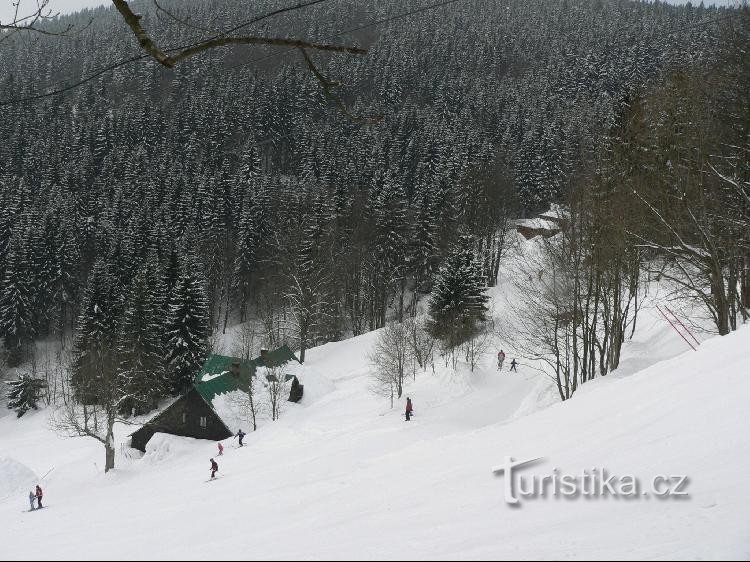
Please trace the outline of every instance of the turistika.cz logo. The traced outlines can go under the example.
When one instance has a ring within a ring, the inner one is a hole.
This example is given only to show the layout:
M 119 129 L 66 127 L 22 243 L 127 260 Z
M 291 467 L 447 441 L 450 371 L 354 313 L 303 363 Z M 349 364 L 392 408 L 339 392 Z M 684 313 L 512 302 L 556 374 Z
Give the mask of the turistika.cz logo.
M 515 506 L 520 505 L 521 500 L 555 498 L 573 499 L 582 497 L 587 498 L 609 498 L 645 499 L 653 497 L 660 499 L 684 499 L 689 496 L 686 490 L 690 479 L 684 475 L 658 475 L 651 478 L 649 485 L 644 485 L 643 481 L 633 474 L 621 475 L 610 474 L 607 469 L 594 467 L 579 474 L 563 474 L 555 467 L 550 475 L 521 475 L 521 470 L 544 461 L 543 457 L 523 461 L 519 461 L 506 456 L 504 464 L 494 467 L 492 472 L 504 478 L 505 503 Z

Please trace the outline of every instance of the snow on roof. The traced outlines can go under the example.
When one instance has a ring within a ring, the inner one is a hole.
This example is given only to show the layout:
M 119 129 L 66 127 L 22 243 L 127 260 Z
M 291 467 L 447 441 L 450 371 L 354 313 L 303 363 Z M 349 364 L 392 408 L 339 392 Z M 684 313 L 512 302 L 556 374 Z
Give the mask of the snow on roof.
M 207 382 L 224 375 L 229 373 L 229 371 L 222 371 L 222 372 L 215 374 L 204 374 L 201 379 L 201 382 Z
M 561 206 L 557 204 L 552 204 L 549 210 L 539 215 L 540 219 L 541 218 L 549 219 L 554 221 L 565 220 L 569 219 L 569 212 Z

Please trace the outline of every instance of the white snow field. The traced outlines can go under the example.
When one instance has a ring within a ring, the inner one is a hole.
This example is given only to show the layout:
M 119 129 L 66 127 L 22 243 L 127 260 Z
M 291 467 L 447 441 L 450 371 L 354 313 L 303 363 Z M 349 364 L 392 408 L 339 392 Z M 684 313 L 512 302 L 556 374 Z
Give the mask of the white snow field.
M 746 480 L 750 458 L 748 399 L 750 391 L 750 326 L 723 338 L 706 339 L 697 351 L 692 351 L 652 308 L 643 308 L 635 339 L 625 345 L 621 369 L 585 385 L 570 402 L 560 403 L 548 379 L 522 361 L 518 374 L 506 372 L 514 351 L 508 348 L 504 373 L 494 369 L 494 345 L 473 374 L 463 364 L 455 374 L 440 365 L 436 372 L 418 373 L 405 392 L 414 400 L 415 418 L 405 423 L 402 400 L 392 411 L 387 401 L 370 393 L 368 352 L 378 334 L 374 333 L 312 349 L 301 372 L 306 392 L 301 404 L 290 404 L 279 422 L 264 422 L 240 450 L 230 438 L 220 462 L 219 480 L 209 483 L 209 459 L 217 453 L 216 443 L 156 434 L 143 457 L 132 449 L 117 449 L 117 470 L 103 475 L 103 447 L 92 440 L 62 438 L 49 428 L 49 411 L 30 412 L 20 419 L 6 410 L 0 416 L 0 560 L 49 559 L 516 559 L 750 559 L 750 485 Z M 638 477 L 647 489 L 656 475 L 689 476 L 688 498 L 524 498 L 519 508 L 505 503 L 505 478 L 492 473 L 509 456 L 519 459 L 546 458 L 520 473 L 524 478 L 557 472 L 574 476 L 595 468 Z M 43 482 L 46 509 L 27 513 L 30 487 L 54 466 Z M 119 426 L 118 444 L 137 427 Z M 502 286 L 493 293 L 496 309 L 501 309 Z

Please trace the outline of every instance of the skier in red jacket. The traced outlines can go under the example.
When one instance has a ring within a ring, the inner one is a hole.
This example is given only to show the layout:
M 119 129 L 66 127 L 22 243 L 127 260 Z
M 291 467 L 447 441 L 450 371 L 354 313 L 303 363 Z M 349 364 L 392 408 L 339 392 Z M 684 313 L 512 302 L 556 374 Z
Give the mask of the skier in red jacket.
M 40 486 L 38 484 L 36 487 L 36 496 L 38 504 L 38 509 L 40 509 L 43 507 L 42 504 L 43 492 Z
M 407 396 L 406 408 L 405 413 L 406 421 L 410 421 L 410 419 L 413 413 L 413 407 L 411 399 Z
M 498 364 L 498 370 L 502 370 L 503 364 L 506 356 L 503 350 L 500 350 L 500 353 L 499 351 L 497 356 Z
M 221 442 L 219 442 L 217 443 L 218 447 L 218 456 L 222 456 L 224 448 Z

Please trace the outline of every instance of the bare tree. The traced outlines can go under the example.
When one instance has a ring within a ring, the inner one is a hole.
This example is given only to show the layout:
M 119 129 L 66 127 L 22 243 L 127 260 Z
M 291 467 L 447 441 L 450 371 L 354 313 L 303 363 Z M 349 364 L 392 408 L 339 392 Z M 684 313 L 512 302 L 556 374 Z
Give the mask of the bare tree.
M 416 318 L 407 318 L 404 322 L 409 334 L 409 342 L 414 360 L 419 367 L 425 370 L 431 366 L 434 373 L 434 356 L 436 341 L 429 333 L 426 328 L 427 322 L 426 317 L 420 317 Z
M 243 421 L 252 425 L 253 431 L 257 431 L 257 420 L 262 411 L 262 404 L 259 396 L 260 390 L 258 376 L 251 376 L 248 384 L 247 393 L 242 393 L 235 396 L 232 401 L 232 405 L 238 413 L 238 415 Z M 257 344 L 260 335 L 253 322 L 247 322 L 241 325 L 238 337 L 235 341 L 233 352 L 235 356 L 246 361 L 250 361 L 255 357 Z
M 126 392 L 130 382 L 119 376 L 116 364 L 108 354 L 96 354 L 96 356 L 86 370 L 84 379 L 78 379 L 75 390 L 71 388 L 70 377 L 65 383 L 70 386 L 64 393 L 70 398 L 58 407 L 54 412 L 50 422 L 53 429 L 70 437 L 89 437 L 101 443 L 105 450 L 105 473 L 115 467 L 115 448 L 114 427 L 117 422 L 129 423 L 117 416 L 123 403 L 138 398 Z M 73 371 L 70 365 L 69 372 Z
M 314 271 L 307 274 L 300 272 L 290 272 L 288 276 L 289 286 L 284 296 L 289 306 L 289 323 L 297 337 L 298 344 L 300 351 L 299 362 L 304 363 L 306 352 L 311 343 L 313 331 L 320 321 L 325 309 L 326 302 L 325 298 L 328 279 L 323 267 L 316 267 Z
M 478 365 L 481 358 L 487 349 L 492 333 L 488 326 L 483 325 L 476 334 L 473 335 L 468 341 L 463 344 L 466 362 L 470 367 L 472 373 Z
M 20 0 L 16 0 L 12 2 L 14 13 L 10 21 L 0 21 L 0 43 L 19 33 L 44 35 L 51 36 L 63 36 L 69 33 L 73 30 L 73 26 L 69 25 L 61 29 L 51 29 L 43 24 L 54 21 L 58 14 L 49 7 L 50 0 L 34 0 L 33 5 L 30 9 L 21 11 L 22 6 L 27 7 L 32 3 L 23 4 Z
M 722 70 L 717 75 L 676 75 L 632 105 L 628 131 L 631 160 L 639 166 L 627 176 L 627 186 L 642 209 L 641 214 L 647 219 L 633 226 L 631 233 L 652 257 L 647 263 L 651 272 L 678 288 L 678 297 L 698 300 L 710 314 L 719 334 L 724 335 L 737 328 L 737 320 L 742 308 L 739 287 L 748 258 L 747 199 L 743 198 L 748 148 L 748 121 L 727 124 L 717 110 L 716 94 L 741 89 L 741 81 L 726 79 Z M 731 114 L 747 114 L 746 101 L 738 102 L 730 94 L 726 105 L 735 107 Z
M 543 372 L 554 380 L 562 401 L 570 398 L 575 391 L 579 381 L 574 365 L 572 344 L 575 301 L 574 284 L 559 245 L 559 238 L 542 242 L 542 251 L 525 253 L 524 259 L 517 259 L 516 273 L 513 281 L 517 294 L 516 298 L 508 302 L 505 322 L 499 325 L 499 335 L 512 346 L 520 356 L 535 363 L 540 363 L 546 367 Z
M 265 377 L 265 382 L 269 407 L 272 420 L 278 420 L 283 412 L 284 407 L 288 400 L 291 388 L 292 379 L 283 373 L 283 368 L 279 366 L 258 369 L 259 376 Z
M 265 408 L 261 395 L 262 382 L 258 380 L 258 376 L 251 376 L 247 388 L 231 394 L 228 400 L 229 406 L 238 419 L 247 424 L 252 426 L 253 431 L 257 430 L 258 419 L 264 415 Z
M 403 395 L 406 377 L 411 370 L 414 360 L 414 355 L 410 340 L 410 332 L 408 326 L 402 323 L 393 323 L 380 330 L 374 346 L 369 356 L 370 362 L 373 368 L 372 376 L 373 380 L 373 392 L 390 398 L 392 408 L 396 397 L 400 399 Z

